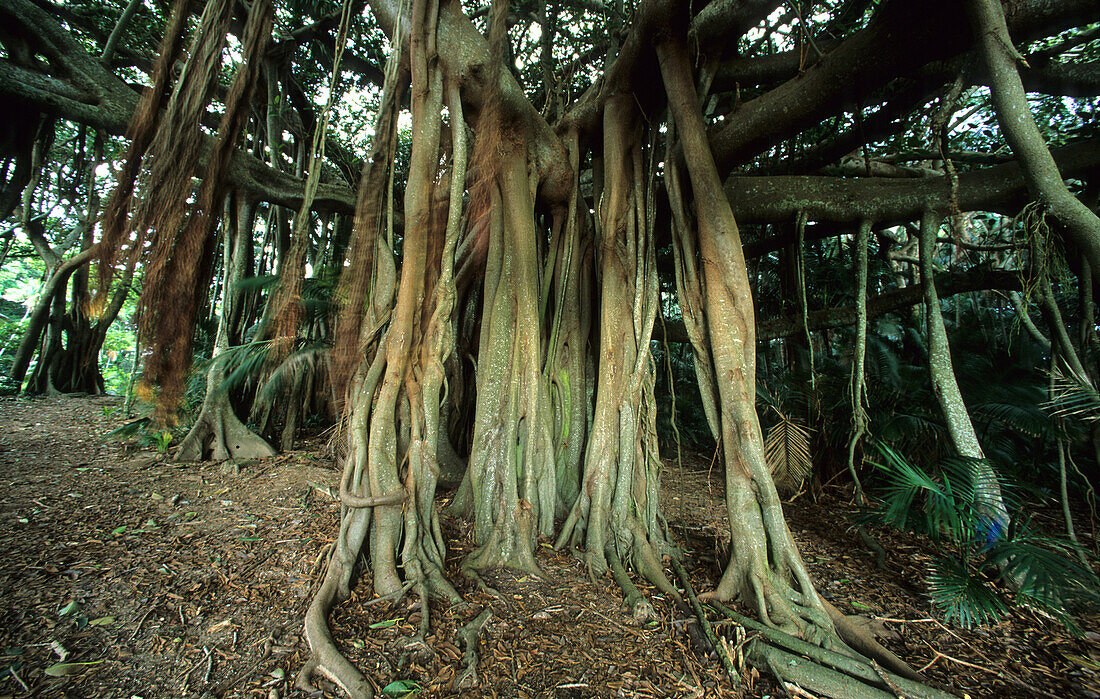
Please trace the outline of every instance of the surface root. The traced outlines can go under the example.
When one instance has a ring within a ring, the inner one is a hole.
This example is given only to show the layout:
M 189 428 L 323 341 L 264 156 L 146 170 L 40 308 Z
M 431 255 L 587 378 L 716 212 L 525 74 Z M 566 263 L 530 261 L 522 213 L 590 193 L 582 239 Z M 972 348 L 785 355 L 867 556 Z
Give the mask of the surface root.
M 476 669 L 478 657 L 477 649 L 478 645 L 478 639 L 483 628 L 491 616 L 491 610 L 486 608 L 476 617 L 459 631 L 459 637 L 464 647 L 464 657 L 465 667 L 462 673 L 455 678 L 453 685 L 453 689 L 472 689 L 478 685 L 478 679 Z

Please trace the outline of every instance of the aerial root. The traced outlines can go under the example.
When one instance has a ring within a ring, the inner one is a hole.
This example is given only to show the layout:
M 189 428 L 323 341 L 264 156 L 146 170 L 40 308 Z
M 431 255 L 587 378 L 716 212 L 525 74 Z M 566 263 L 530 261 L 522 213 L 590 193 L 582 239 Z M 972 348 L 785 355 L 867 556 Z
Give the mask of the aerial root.
M 689 601 L 699 623 L 701 629 L 707 640 L 714 648 L 732 684 L 736 686 L 741 683 L 741 677 L 730 656 L 728 645 L 719 641 L 716 635 L 703 607 L 692 586 L 686 571 L 678 560 L 672 558 L 671 563 L 684 587 L 685 594 Z
M 865 697 L 895 697 L 899 694 L 916 699 L 949 699 L 952 695 L 878 667 L 874 660 L 868 660 L 859 655 L 829 650 L 744 616 L 713 600 L 709 605 L 729 619 L 728 623 L 736 624 L 757 635 L 747 648 L 746 658 L 755 667 L 770 672 L 782 681 L 791 682 L 811 691 L 828 696 L 860 698 Z
M 465 667 L 462 673 L 456 677 L 452 685 L 454 689 L 472 689 L 478 685 L 478 678 L 476 670 L 478 658 L 477 647 L 480 634 L 484 626 L 491 616 L 491 609 L 485 608 L 482 612 L 459 631 L 459 637 L 463 644 Z
M 351 699 L 374 699 L 374 689 L 369 681 L 335 646 L 327 621 L 328 614 L 337 601 L 343 564 L 335 558 L 331 558 L 322 584 L 306 613 L 304 634 L 311 651 L 311 656 L 297 676 L 295 685 L 304 691 L 312 692 L 311 676 L 317 671 L 338 685 Z
M 606 556 L 612 572 L 613 578 L 623 591 L 624 595 L 623 605 L 637 624 L 643 624 L 656 618 L 656 613 L 651 603 L 647 601 L 631 580 L 616 552 L 609 547 Z

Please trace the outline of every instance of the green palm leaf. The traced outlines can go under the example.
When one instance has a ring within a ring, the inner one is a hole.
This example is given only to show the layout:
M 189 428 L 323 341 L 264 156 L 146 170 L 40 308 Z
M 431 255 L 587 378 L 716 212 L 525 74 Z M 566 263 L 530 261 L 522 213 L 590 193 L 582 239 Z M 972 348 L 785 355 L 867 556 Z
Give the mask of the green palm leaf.
M 1007 610 L 1007 604 L 984 579 L 980 574 L 974 574 L 965 563 L 949 557 L 937 557 L 933 562 L 929 580 L 930 594 L 935 605 L 942 610 L 946 619 L 965 628 L 997 621 L 1003 617 Z

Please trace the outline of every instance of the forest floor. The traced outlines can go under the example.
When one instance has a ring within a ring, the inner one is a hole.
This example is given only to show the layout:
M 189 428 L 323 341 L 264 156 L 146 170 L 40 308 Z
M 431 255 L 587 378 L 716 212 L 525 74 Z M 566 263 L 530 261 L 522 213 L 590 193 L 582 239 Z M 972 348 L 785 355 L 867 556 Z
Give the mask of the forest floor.
M 292 682 L 309 653 L 301 637 L 301 620 L 318 580 L 319 553 L 336 534 L 339 506 L 323 489 L 337 486 L 338 474 L 318 444 L 267 460 L 238 464 L 176 465 L 151 452 L 134 452 L 103 437 L 120 422 L 117 398 L 0 399 L 0 697 L 104 697 L 124 699 L 167 697 L 306 697 Z M 621 594 L 609 577 L 593 581 L 573 555 L 541 547 L 542 580 L 501 571 L 489 577 L 499 596 L 460 586 L 466 605 L 431 609 L 432 630 L 426 649 L 406 646 L 421 613 L 416 605 L 367 605 L 366 585 L 334 614 L 333 632 L 343 651 L 381 687 L 397 679 L 418 684 L 422 697 L 747 697 L 784 696 L 769 677 L 748 673 L 749 683 L 732 688 L 715 659 L 696 651 L 668 601 L 649 591 L 660 619 L 638 627 L 621 609 Z M 849 526 L 854 511 L 840 491 L 828 491 L 815 502 L 805 495 L 787 506 L 791 529 L 823 594 L 874 631 L 885 645 L 922 672 L 930 683 L 961 696 L 1100 696 L 1100 633 L 1100 617 L 1084 619 L 1085 638 L 1075 639 L 1049 618 L 1024 609 L 996 626 L 965 631 L 946 625 L 932 612 L 923 584 L 932 550 L 921 539 L 885 531 L 873 532 L 890 554 L 882 571 Z M 672 530 L 687 534 L 697 551 L 689 566 L 697 589 L 707 589 L 717 572 L 712 541 L 725 538 L 721 477 L 700 457 L 666 471 L 662 496 Z M 481 636 L 478 689 L 459 692 L 450 686 L 464 665 L 457 630 L 488 606 L 493 613 Z M 454 567 L 470 548 L 468 526 L 444 517 Z M 335 696 L 329 684 L 311 696 Z

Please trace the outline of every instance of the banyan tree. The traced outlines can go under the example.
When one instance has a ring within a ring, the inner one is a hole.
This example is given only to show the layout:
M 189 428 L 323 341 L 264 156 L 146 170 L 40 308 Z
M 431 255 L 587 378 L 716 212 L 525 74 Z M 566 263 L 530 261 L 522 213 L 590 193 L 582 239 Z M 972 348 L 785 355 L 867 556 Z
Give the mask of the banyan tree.
M 912 681 L 913 671 L 850 626 L 818 594 L 785 522 L 757 412 L 757 349 L 761 341 L 851 324 L 860 338 L 852 361 L 853 455 L 862 432 L 863 349 L 868 317 L 903 305 L 926 304 L 932 381 L 957 453 L 983 458 L 955 379 L 937 296 L 988 288 L 1021 289 L 1018 276 L 991 269 L 942 278 L 933 263 L 939 232 L 966 211 L 1013 214 L 1035 206 L 1089 292 L 1100 255 L 1094 179 L 1100 152 L 1088 135 L 1050 147 L 1029 110 L 1028 95 L 1098 95 L 1095 0 L 860 1 L 496 0 L 487 6 L 444 0 L 345 0 L 316 6 L 315 22 L 293 24 L 290 10 L 273 0 L 178 0 L 152 14 L 135 1 L 109 12 L 42 0 L 0 0 L 0 92 L 19 106 L 19 118 L 3 130 L 6 216 L 30 182 L 33 148 L 60 118 L 104 136 L 126 136 L 113 187 L 76 258 L 57 267 L 58 286 L 40 316 L 65 315 L 65 283 L 74 268 L 92 261 L 71 309 L 90 320 L 118 314 L 111 293 L 141 271 L 139 311 L 145 389 L 162 424 L 172 424 L 192 362 L 196 324 L 216 310 L 215 355 L 262 345 L 252 386 L 281 377 L 287 390 L 266 393 L 293 426 L 309 410 L 339 425 L 341 525 L 304 625 L 313 656 L 300 681 L 322 673 L 352 696 L 372 696 L 371 683 L 339 653 L 328 628 L 328 614 L 359 584 L 381 597 L 418 596 L 425 637 L 432 605 L 458 603 L 436 497 L 442 485 L 456 489 L 448 514 L 470 518 L 475 548 L 462 562 L 461 573 L 480 584 L 485 570 L 504 567 L 539 575 L 538 542 L 573 551 L 592 576 L 613 575 L 633 616 L 643 621 L 653 612 L 636 580 L 679 600 L 671 571 L 679 558 L 658 506 L 660 459 L 654 340 L 679 341 L 690 347 L 703 412 L 724 469 L 729 556 L 722 575 L 699 599 L 739 604 L 777 638 L 813 644 L 823 683 L 866 653 Z M 766 317 L 757 312 L 751 259 L 838 236 L 852 245 L 860 292 L 853 307 L 810 313 L 804 301 L 791 315 Z M 232 363 L 215 361 L 208 370 L 206 402 L 181 455 L 188 459 L 271 454 L 271 446 L 246 427 L 248 406 L 221 387 Z M 896 230 L 911 231 L 914 283 L 877 296 L 867 287 L 868 240 L 889 248 Z M 958 152 L 951 129 L 966 120 L 962 96 L 992 103 L 1008 147 L 987 158 Z M 1003 529 L 1009 517 L 994 479 L 977 494 L 988 526 Z M 117 43 L 138 11 L 158 28 L 155 49 Z M 885 671 L 867 671 L 858 681 L 920 696 L 936 692 Z M 329 276 L 332 302 L 320 310 L 306 302 L 319 268 Z M 900 133 L 916 156 L 881 157 Z M 357 92 L 371 96 L 369 113 L 347 107 Z M 357 153 L 347 147 L 348 133 L 370 134 Z M 262 431 L 271 407 L 251 406 Z M 23 372 L 40 341 L 36 334 L 21 361 Z M 273 273 L 273 284 L 242 284 Z

